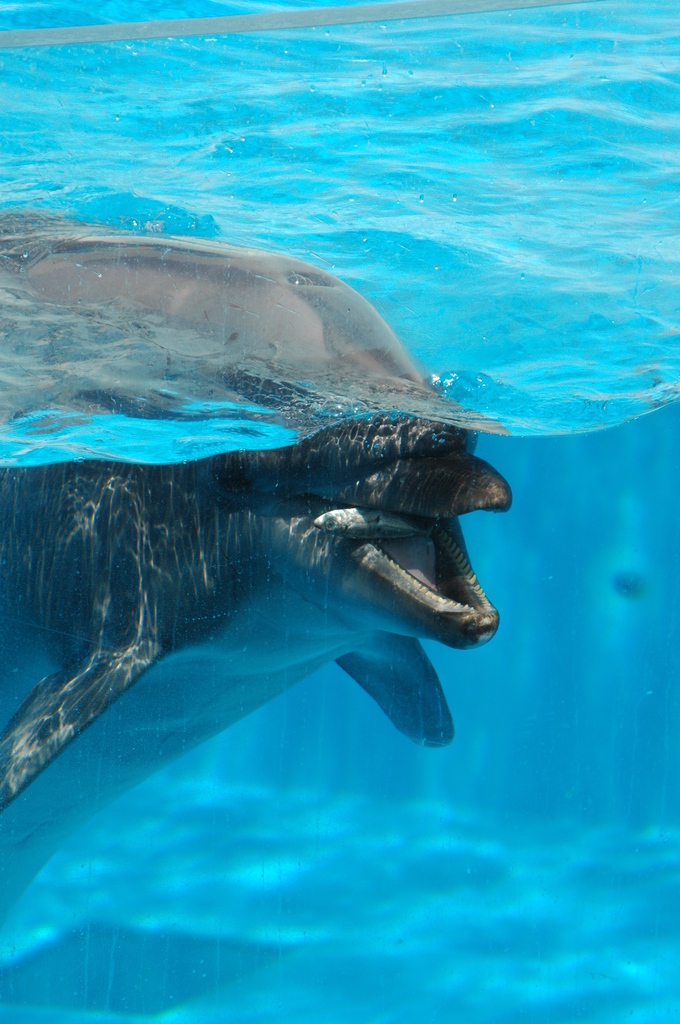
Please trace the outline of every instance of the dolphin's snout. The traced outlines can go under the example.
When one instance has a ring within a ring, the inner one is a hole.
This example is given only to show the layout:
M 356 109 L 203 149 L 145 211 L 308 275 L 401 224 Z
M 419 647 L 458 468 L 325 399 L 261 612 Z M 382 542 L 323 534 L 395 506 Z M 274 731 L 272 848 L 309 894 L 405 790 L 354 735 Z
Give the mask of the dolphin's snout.
M 468 615 L 448 618 L 443 615 L 440 627 L 440 634 L 437 639 L 448 646 L 463 648 L 471 648 L 483 645 L 493 638 L 498 629 L 500 618 L 498 611 L 491 605 L 483 611 L 474 610 Z

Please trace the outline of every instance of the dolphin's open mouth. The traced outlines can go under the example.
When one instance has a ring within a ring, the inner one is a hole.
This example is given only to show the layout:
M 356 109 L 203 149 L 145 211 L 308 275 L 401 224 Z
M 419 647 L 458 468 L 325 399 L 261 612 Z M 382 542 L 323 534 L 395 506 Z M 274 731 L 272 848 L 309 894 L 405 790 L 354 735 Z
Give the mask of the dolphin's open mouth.
M 412 587 L 411 578 L 416 579 L 419 589 L 425 586 L 428 592 L 434 593 L 438 608 L 444 600 L 460 609 L 487 609 L 491 606 L 472 569 L 467 554 L 443 522 L 438 521 L 433 526 L 428 537 L 422 535 L 383 542 L 379 544 L 380 553 L 403 575 L 405 585 Z
M 356 547 L 353 557 L 365 570 L 388 586 L 394 598 L 398 595 L 400 604 L 408 604 L 419 619 L 431 621 L 428 632 L 455 646 L 469 646 L 485 642 L 492 637 L 498 626 L 499 617 L 478 581 L 471 565 L 457 517 L 439 517 L 435 519 L 381 513 L 371 509 L 332 509 L 317 518 L 314 525 L 327 531 L 367 542 Z

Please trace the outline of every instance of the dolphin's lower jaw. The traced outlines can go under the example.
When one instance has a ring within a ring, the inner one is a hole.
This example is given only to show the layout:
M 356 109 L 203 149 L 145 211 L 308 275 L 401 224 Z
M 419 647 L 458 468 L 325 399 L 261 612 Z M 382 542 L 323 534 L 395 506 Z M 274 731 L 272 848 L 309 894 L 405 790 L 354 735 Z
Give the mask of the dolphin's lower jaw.
M 418 568 L 418 558 L 411 558 L 407 567 L 399 562 L 400 550 L 394 542 L 368 542 L 357 547 L 351 556 L 360 571 L 355 580 L 363 588 L 370 588 L 372 600 L 399 621 L 404 631 L 423 638 L 433 639 L 454 648 L 467 648 L 481 645 L 491 639 L 498 628 L 499 614 L 488 600 L 470 566 L 459 531 L 457 537 L 450 532 L 449 523 L 434 522 L 427 542 L 433 550 L 429 559 L 423 549 L 421 554 L 422 568 Z

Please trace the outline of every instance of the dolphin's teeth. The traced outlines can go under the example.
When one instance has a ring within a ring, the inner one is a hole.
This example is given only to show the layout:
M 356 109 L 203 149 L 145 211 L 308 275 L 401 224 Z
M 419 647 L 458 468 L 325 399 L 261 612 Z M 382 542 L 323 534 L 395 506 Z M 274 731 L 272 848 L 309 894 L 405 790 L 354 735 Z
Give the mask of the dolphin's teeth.
M 437 542 L 445 547 L 448 554 L 452 559 L 463 577 L 484 604 L 489 604 L 488 598 L 479 583 L 470 563 L 461 549 L 452 536 L 439 524 L 435 529 Z
M 340 508 L 325 512 L 314 520 L 314 526 L 333 534 L 338 534 L 354 539 L 395 538 L 415 536 L 426 532 L 401 516 L 379 510 L 359 508 Z
M 440 605 L 443 610 L 451 611 L 452 607 L 457 611 L 474 611 L 472 606 L 453 600 L 442 595 L 437 591 L 421 581 L 396 561 L 381 547 L 379 553 L 392 567 L 398 571 L 400 575 L 406 579 L 412 588 L 418 590 L 427 595 L 429 601 Z

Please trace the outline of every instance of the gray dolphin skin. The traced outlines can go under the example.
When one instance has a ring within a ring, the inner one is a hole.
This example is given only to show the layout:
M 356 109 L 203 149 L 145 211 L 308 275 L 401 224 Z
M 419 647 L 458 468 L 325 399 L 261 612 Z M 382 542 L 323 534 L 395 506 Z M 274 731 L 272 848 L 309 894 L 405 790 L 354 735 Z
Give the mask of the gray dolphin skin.
M 300 433 L 311 434 L 333 417 L 345 419 L 393 410 L 487 431 L 500 428 L 440 395 L 383 318 L 363 296 L 330 273 L 288 256 L 193 238 L 130 235 L 47 215 L 0 214 L 0 426 L 56 410 L 80 417 L 118 412 L 133 416 L 190 418 L 209 406 L 212 417 L 245 414 L 253 422 L 277 422 Z
M 4 913 L 69 833 L 111 800 L 165 764 L 241 718 L 333 659 L 375 699 L 397 728 L 418 743 L 439 747 L 452 741 L 453 723 L 439 680 L 417 637 L 464 649 L 486 642 L 497 630 L 498 616 L 472 572 L 458 517 L 475 509 L 506 510 L 512 498 L 506 481 L 471 451 L 473 435 L 462 429 L 412 417 L 384 415 L 331 426 L 290 447 L 269 451 L 230 453 L 181 465 L 158 466 L 89 462 L 0 470 L 0 696 L 4 726 L 0 742 L 0 913 Z M 346 530 L 343 512 L 364 526 Z

